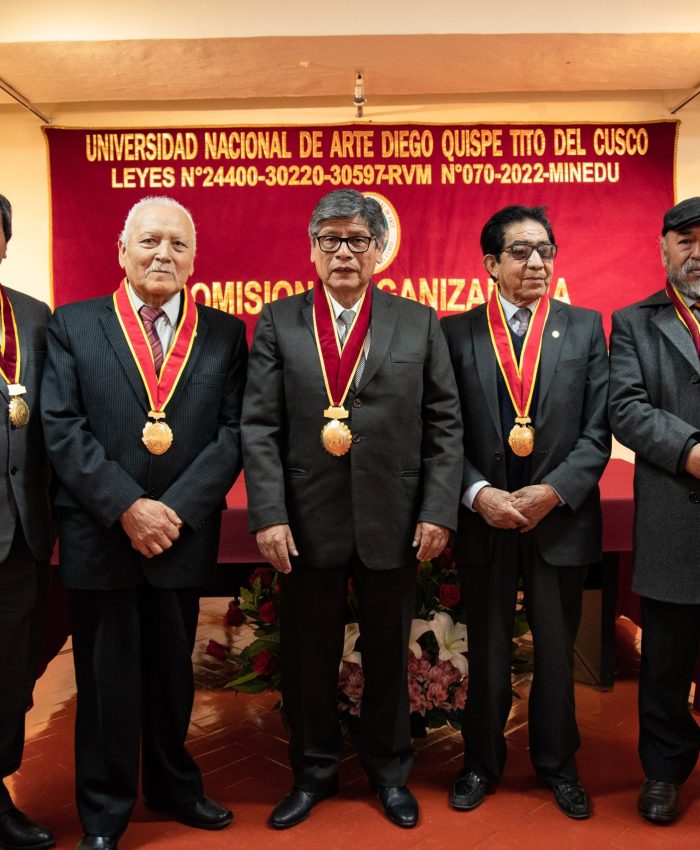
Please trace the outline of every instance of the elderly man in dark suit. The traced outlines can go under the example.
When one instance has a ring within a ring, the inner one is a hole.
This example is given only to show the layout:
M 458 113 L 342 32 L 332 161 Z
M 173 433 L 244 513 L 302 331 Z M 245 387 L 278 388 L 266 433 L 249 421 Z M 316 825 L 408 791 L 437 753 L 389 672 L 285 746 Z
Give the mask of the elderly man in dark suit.
M 417 562 L 440 554 L 456 521 L 461 455 L 461 428 L 458 398 L 444 340 L 434 310 L 383 292 L 370 283 L 384 246 L 387 225 L 377 200 L 348 189 L 324 195 L 314 210 L 309 227 L 312 260 L 320 277 L 313 291 L 266 305 L 257 324 L 244 403 L 243 435 L 250 522 L 264 558 L 281 572 L 282 603 L 281 632 L 283 706 L 291 730 L 290 755 L 295 785 L 272 812 L 271 825 L 282 830 L 307 818 L 316 803 L 337 792 L 337 773 L 342 747 L 337 715 L 338 666 L 342 655 L 348 577 L 352 576 L 359 598 L 362 665 L 365 679 L 358 743 L 360 759 L 390 821 L 404 828 L 416 825 L 419 807 L 406 785 L 412 760 L 407 685 L 407 657 Z
M 509 206 L 494 214 L 482 229 L 481 240 L 485 266 L 496 286 L 487 304 L 443 321 L 461 398 L 464 423 L 464 468 L 456 554 L 466 606 L 470 672 L 468 697 L 462 728 L 465 745 L 465 768 L 451 790 L 451 806 L 461 810 L 474 809 L 500 780 L 506 757 L 504 729 L 512 701 L 510 656 L 518 578 L 522 578 L 527 616 L 534 642 L 534 672 L 529 701 L 530 757 L 539 779 L 553 790 L 556 803 L 571 818 L 588 818 L 591 803 L 577 773 L 575 754 L 580 742 L 575 715 L 573 680 L 573 648 L 580 617 L 582 593 L 588 566 L 601 560 L 601 517 L 598 483 L 610 453 L 610 434 L 607 422 L 608 359 L 601 317 L 597 312 L 567 305 L 547 297 L 557 248 L 550 223 L 542 207 Z
M 193 699 L 191 657 L 197 621 L 199 594 L 215 569 L 221 514 L 226 494 L 241 467 L 239 423 L 247 355 L 243 323 L 227 314 L 196 304 L 185 284 L 193 271 L 196 232 L 189 211 L 170 198 L 145 198 L 130 210 L 119 243 L 119 261 L 126 275 L 114 294 L 58 308 L 49 327 L 48 359 L 41 391 L 46 445 L 60 483 L 56 499 L 60 522 L 60 570 L 71 596 L 77 686 L 76 757 L 78 810 L 85 833 L 79 850 L 112 850 L 126 827 L 136 798 L 140 742 L 144 795 L 148 807 L 164 811 L 193 828 L 220 829 L 230 824 L 233 814 L 204 795 L 200 772 L 184 745 Z
M 49 830 L 31 821 L 15 807 L 3 781 L 20 767 L 24 745 L 24 719 L 34 685 L 40 629 L 37 606 L 38 563 L 48 561 L 51 551 L 49 491 L 49 469 L 44 447 L 38 405 L 39 390 L 46 351 L 46 329 L 51 312 L 45 304 L 31 297 L 0 285 L 2 352 L 0 356 L 0 403 L 5 405 L 0 428 L 0 473 L 3 483 L 0 493 L 0 846 L 36 850 L 53 846 L 54 840 Z M 12 208 L 6 197 L 0 195 L 2 226 L 0 233 L 0 264 L 7 254 L 7 246 L 12 234 Z
M 642 596 L 642 655 L 639 686 L 640 756 L 645 775 L 638 801 L 639 813 L 651 823 L 670 824 L 680 813 L 680 787 L 694 769 L 700 752 L 700 729 L 690 713 L 688 703 L 692 674 L 700 646 L 700 443 L 700 328 L 698 308 L 700 297 L 700 197 L 691 197 L 667 211 L 663 220 L 661 251 L 667 277 L 666 287 L 640 302 L 614 313 L 611 346 L 610 419 L 616 438 L 636 452 L 633 590 Z

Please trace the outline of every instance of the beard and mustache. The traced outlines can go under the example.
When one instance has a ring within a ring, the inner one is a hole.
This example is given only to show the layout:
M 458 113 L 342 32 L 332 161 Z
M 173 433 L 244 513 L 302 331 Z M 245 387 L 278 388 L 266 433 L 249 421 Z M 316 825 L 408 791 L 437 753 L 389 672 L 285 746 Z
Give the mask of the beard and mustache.
M 689 297 L 700 298 L 700 280 L 691 281 L 690 277 L 691 273 L 700 271 L 700 261 L 695 259 L 689 259 L 679 268 L 672 266 L 670 259 L 666 250 L 663 250 L 663 260 L 669 282 L 674 285 L 680 293 Z

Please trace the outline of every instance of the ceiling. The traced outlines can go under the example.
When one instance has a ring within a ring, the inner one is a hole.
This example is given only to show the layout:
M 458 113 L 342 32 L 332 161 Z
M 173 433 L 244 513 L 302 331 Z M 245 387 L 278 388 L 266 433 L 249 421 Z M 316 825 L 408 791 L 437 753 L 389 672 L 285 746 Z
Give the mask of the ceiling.
M 0 79 L 50 114 L 50 104 L 304 98 L 353 98 L 355 71 L 363 71 L 367 99 L 417 95 L 434 97 L 492 93 L 693 90 L 700 86 L 700 3 L 670 0 L 663 4 L 647 0 L 558 4 L 555 11 L 544 0 L 530 0 L 525 18 L 522 3 L 502 0 L 496 21 L 486 3 L 443 2 L 427 10 L 424 0 L 384 0 L 383 5 L 364 0 L 326 10 L 313 0 L 228 0 L 200 0 L 196 17 L 188 0 L 123 0 L 106 10 L 88 0 L 26 0 L 3 13 L 0 37 Z M 0 105 L 15 102 L 0 92 Z M 367 32 L 357 33 L 358 20 Z

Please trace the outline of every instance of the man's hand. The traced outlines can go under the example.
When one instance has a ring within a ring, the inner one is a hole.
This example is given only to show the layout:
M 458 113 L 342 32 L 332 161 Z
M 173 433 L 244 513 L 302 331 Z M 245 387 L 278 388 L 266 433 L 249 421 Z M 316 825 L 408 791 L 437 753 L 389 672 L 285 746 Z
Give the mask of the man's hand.
M 486 486 L 479 490 L 473 502 L 473 507 L 488 524 L 495 528 L 508 529 L 520 528 L 527 526 L 529 521 L 515 504 L 514 494 L 491 486 Z
M 178 539 L 182 522 L 176 512 L 162 502 L 142 497 L 136 500 L 119 518 L 121 524 L 131 541 L 132 547 L 148 558 L 158 555 L 171 547 L 174 541 Z
M 523 533 L 531 531 L 554 508 L 560 504 L 560 498 L 554 489 L 549 484 L 539 484 L 526 486 L 512 493 L 515 508 L 527 519 L 527 524 L 519 529 Z
M 418 547 L 418 551 L 416 556 L 419 561 L 426 561 L 438 556 L 442 552 L 446 545 L 449 538 L 449 530 L 442 526 L 427 522 L 419 522 L 416 527 L 412 547 Z
M 288 555 L 299 556 L 289 525 L 285 524 L 279 524 L 262 528 L 256 534 L 256 541 L 263 558 L 267 561 L 278 571 L 282 573 L 291 573 L 292 567 Z
M 686 458 L 685 465 L 685 471 L 697 478 L 700 478 L 700 443 L 693 445 Z

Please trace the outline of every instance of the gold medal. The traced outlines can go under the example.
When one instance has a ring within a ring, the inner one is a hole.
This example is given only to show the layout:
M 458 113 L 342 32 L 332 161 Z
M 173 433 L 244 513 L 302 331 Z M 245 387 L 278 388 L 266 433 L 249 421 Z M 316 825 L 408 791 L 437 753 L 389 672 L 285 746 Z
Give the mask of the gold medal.
M 173 440 L 173 433 L 170 427 L 164 420 L 164 414 L 149 411 L 149 415 L 154 417 L 157 421 L 147 421 L 143 429 L 142 436 L 142 441 L 148 450 L 155 455 L 161 455 L 168 451 L 172 444 Z
M 20 395 L 15 395 L 10 399 L 8 410 L 9 419 L 13 427 L 18 429 L 27 425 L 30 418 L 30 408 L 24 399 Z
M 534 428 L 532 427 L 530 417 L 516 417 L 515 424 L 511 430 L 508 437 L 508 442 L 514 454 L 520 457 L 527 457 L 532 453 L 534 446 Z
M 348 426 L 340 422 L 336 419 L 325 424 L 321 432 L 321 441 L 324 448 L 328 453 L 334 456 L 339 457 L 344 455 L 350 450 L 352 442 L 352 435 Z

